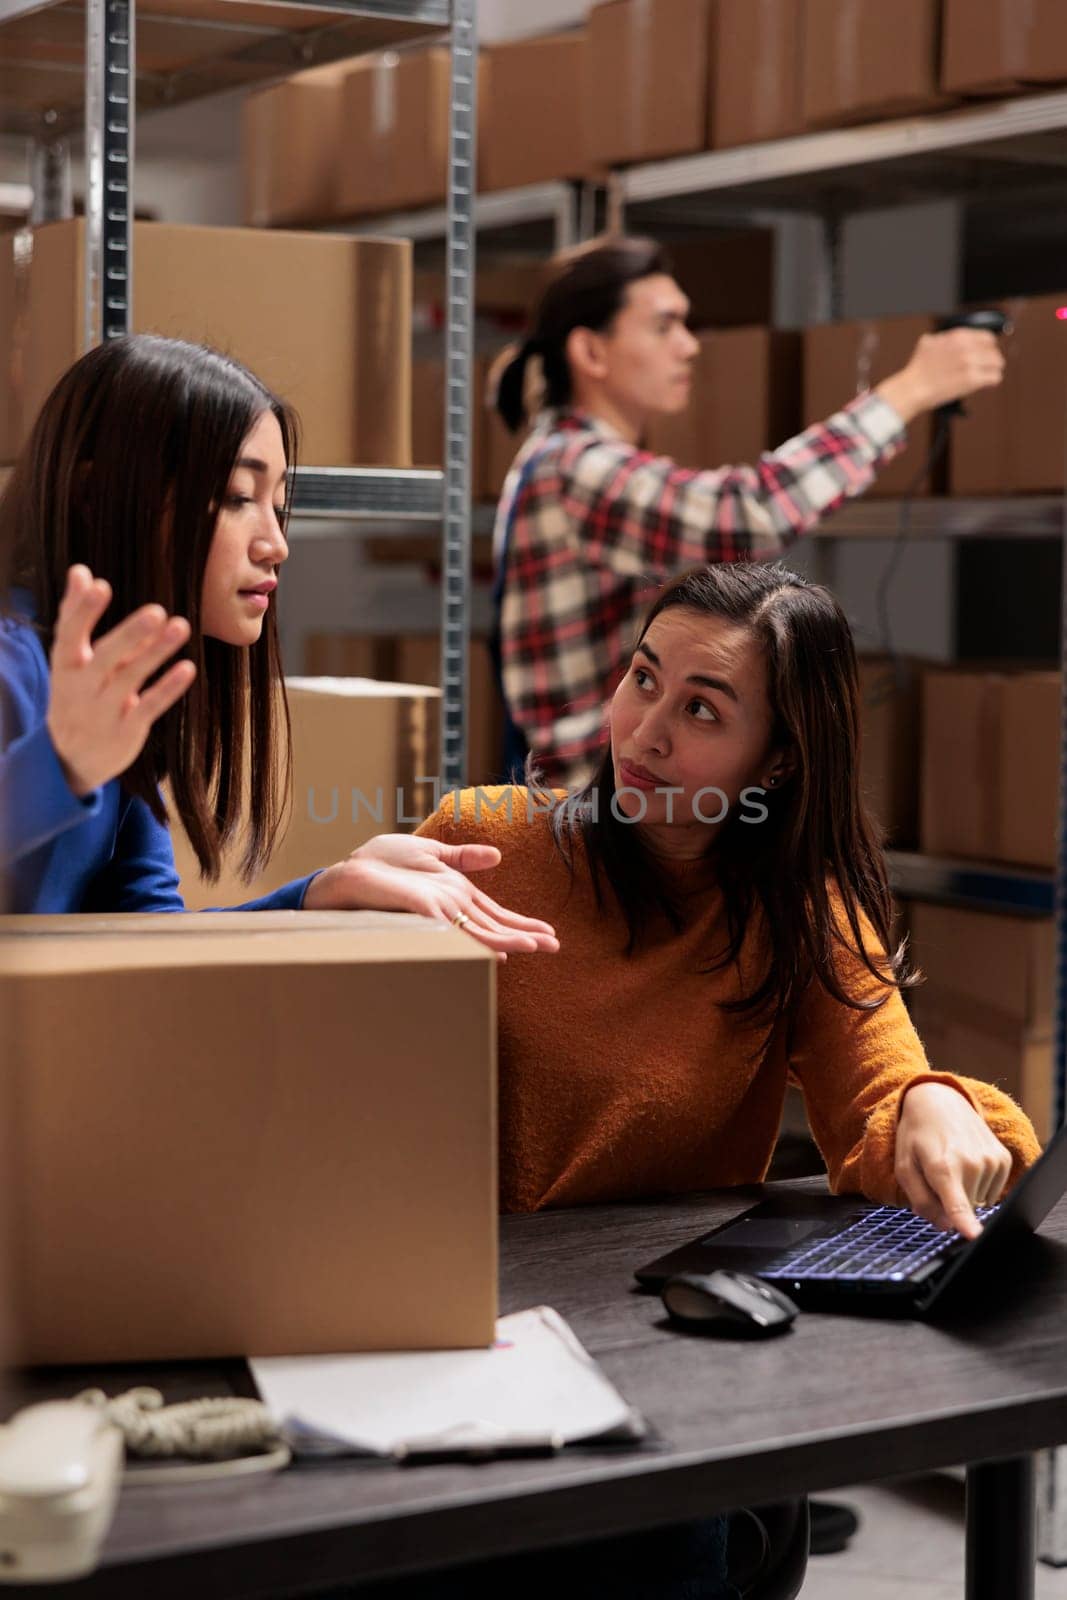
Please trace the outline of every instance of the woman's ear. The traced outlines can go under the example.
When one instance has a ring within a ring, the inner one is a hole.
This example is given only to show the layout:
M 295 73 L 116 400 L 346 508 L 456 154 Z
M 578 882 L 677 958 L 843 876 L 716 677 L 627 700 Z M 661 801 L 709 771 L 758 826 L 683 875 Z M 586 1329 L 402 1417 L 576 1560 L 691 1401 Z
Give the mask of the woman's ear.
M 767 765 L 761 778 L 762 787 L 772 789 L 780 787 L 795 774 L 797 766 L 795 751 L 779 749 L 771 752 Z

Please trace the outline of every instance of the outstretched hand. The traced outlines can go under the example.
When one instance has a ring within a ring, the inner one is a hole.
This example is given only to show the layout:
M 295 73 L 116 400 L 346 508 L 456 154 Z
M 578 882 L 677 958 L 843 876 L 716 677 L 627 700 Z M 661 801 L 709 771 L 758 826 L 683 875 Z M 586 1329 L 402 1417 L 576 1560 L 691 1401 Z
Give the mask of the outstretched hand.
M 374 837 L 341 862 L 324 870 L 310 883 L 304 903 L 306 909 L 371 909 L 412 912 L 453 924 L 459 919 L 464 932 L 505 958 L 510 953 L 555 952 L 559 947 L 553 928 L 545 922 L 510 911 L 473 885 L 466 875 L 492 869 L 500 863 L 500 853 L 495 847 L 477 844 L 452 845 L 432 838 L 414 835 L 391 834 Z
M 195 678 L 196 666 L 190 661 L 177 662 L 146 689 L 145 684 L 190 637 L 190 624 L 181 617 L 169 617 L 161 605 L 144 605 L 94 642 L 92 635 L 113 596 L 108 582 L 95 578 L 86 566 L 74 565 L 69 570 L 53 636 L 50 664 L 50 699 L 46 722 L 53 744 L 72 791 L 81 797 L 126 771 L 142 751 L 153 723 L 185 693 Z

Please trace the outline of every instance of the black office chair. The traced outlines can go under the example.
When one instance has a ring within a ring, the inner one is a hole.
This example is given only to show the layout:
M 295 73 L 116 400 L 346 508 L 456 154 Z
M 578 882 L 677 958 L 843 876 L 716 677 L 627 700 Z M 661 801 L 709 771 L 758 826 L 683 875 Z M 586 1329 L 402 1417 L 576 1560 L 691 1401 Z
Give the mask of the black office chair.
M 800 1592 L 807 1569 L 810 1532 L 809 1504 L 806 1496 L 757 1508 L 747 1508 L 730 1514 L 727 1551 L 728 1577 L 744 1600 L 793 1600 Z

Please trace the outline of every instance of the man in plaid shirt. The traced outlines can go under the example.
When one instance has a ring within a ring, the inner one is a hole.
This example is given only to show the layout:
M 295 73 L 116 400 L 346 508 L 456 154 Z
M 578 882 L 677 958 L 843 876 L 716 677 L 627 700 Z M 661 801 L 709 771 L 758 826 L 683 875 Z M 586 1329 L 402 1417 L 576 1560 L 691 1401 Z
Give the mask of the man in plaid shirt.
M 502 682 L 509 716 L 544 777 L 557 787 L 580 788 L 594 773 L 605 739 L 604 707 L 626 667 L 639 619 L 660 583 L 681 570 L 707 561 L 773 560 L 823 516 L 869 487 L 877 470 L 905 447 L 907 423 L 921 412 L 1000 381 L 1004 362 L 993 334 L 964 329 L 923 337 L 906 369 L 752 465 L 693 472 L 640 447 L 651 418 L 680 412 L 688 401 L 691 365 L 699 345 L 687 328 L 688 301 L 669 273 L 666 256 L 652 240 L 614 239 L 565 255 L 539 306 L 531 337 L 501 376 L 496 405 L 514 432 L 525 422 L 524 379 L 529 356 L 542 361 L 547 403 L 513 464 L 498 511 L 495 534 Z

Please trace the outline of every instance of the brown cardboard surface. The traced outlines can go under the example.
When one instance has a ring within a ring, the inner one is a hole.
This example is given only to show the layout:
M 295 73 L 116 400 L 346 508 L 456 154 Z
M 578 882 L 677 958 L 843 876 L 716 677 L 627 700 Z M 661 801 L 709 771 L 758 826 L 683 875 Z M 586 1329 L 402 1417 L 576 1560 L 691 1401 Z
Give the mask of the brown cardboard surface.
M 745 326 L 770 323 L 774 316 L 775 235 L 771 229 L 747 229 L 730 232 L 720 232 L 669 243 L 667 248 L 675 278 L 691 302 L 690 323 L 693 328 Z
M 707 142 L 709 148 L 723 148 L 788 137 L 802 132 L 802 46 L 803 0 L 717 0 L 710 36 L 710 67 Z
M 443 361 L 423 361 L 412 364 L 412 452 L 415 466 L 441 467 L 443 460 L 445 405 L 445 378 Z M 472 365 L 471 408 L 470 414 L 472 445 L 471 478 L 471 495 L 474 502 L 496 497 L 488 477 L 488 437 L 491 421 L 486 392 L 490 357 L 476 357 Z
M 266 870 L 248 886 L 239 878 L 240 842 L 229 852 L 219 882 L 205 884 L 181 825 L 175 817 L 171 824 L 182 895 L 190 909 L 241 904 L 341 859 L 377 833 L 410 830 L 432 810 L 432 779 L 437 775 L 439 740 L 439 690 L 357 679 L 287 680 L 287 688 L 292 726 L 292 809 L 288 826 Z
M 1067 482 L 1067 319 L 1056 315 L 1067 308 L 1067 289 L 1062 294 L 1004 301 L 1000 307 L 1011 319 L 1013 331 L 1002 342 L 1006 365 L 1003 384 L 967 399 L 967 416 L 954 426 L 949 481 L 952 494 L 985 495 L 1061 491 Z
M 1049 867 L 1055 866 L 1059 733 L 1059 675 L 1051 672 L 992 672 L 962 669 L 928 669 L 923 676 L 921 846 L 927 853 Z
M 950 103 L 940 89 L 940 0 L 894 0 L 890 6 L 882 0 L 805 0 L 803 51 L 803 115 L 806 126 L 821 127 L 876 120 L 925 111 Z
M 913 901 L 910 910 L 911 956 L 928 981 L 909 992 L 909 1008 L 934 1070 L 954 1072 L 995 1083 L 1020 1102 L 1043 1139 L 1051 1133 L 1054 934 L 1052 919 L 1022 918 Z
M 409 242 L 147 223 L 134 225 L 135 276 L 134 329 L 213 345 L 238 358 L 299 410 L 302 427 L 301 461 L 308 465 L 410 466 L 410 406 L 411 248 Z M 0 458 L 14 459 L 44 399 L 63 372 L 81 353 L 83 223 L 71 220 L 35 230 L 31 264 L 17 270 L 5 240 L 3 278 L 13 288 L 0 291 L 0 316 L 18 300 L 14 324 L 0 324 L 0 344 L 19 346 L 24 389 L 8 395 Z M 298 293 L 299 286 L 314 285 L 314 293 Z
M 446 196 L 450 89 L 450 59 L 447 47 L 431 46 L 423 49 L 380 53 L 352 63 L 341 89 L 342 139 L 335 158 L 335 218 L 343 219 L 379 212 L 442 204 Z M 484 113 L 485 58 L 479 60 L 479 131 Z
M 680 465 L 698 470 L 752 462 L 762 453 L 783 443 L 800 428 L 800 336 L 759 327 L 706 332 L 700 335 L 689 408 L 677 418 L 658 418 L 650 432 L 649 447 L 676 460 Z
M 918 838 L 920 724 L 920 701 L 917 663 L 904 657 L 894 661 L 884 656 L 868 656 L 858 660 L 861 713 L 861 787 L 866 800 L 885 833 L 886 842 L 897 848 L 913 847 Z
M 321 222 L 334 214 L 336 163 L 333 157 L 343 137 L 341 84 L 352 68 L 349 62 L 313 69 L 246 97 L 242 105 L 241 152 L 245 222 L 253 227 L 286 226 Z
M 696 151 L 704 147 L 706 135 L 710 0 L 608 0 L 607 4 L 594 6 L 587 19 L 586 82 L 588 153 L 593 166 L 613 166 Z
M 393 680 L 401 684 L 440 686 L 440 642 L 436 635 L 379 636 L 333 633 L 310 635 L 304 652 L 307 673 L 343 676 L 364 675 Z M 503 714 L 487 641 L 476 636 L 470 640 L 470 682 L 467 779 L 472 784 L 498 780 L 503 744 Z
M 494 960 L 469 939 L 415 919 L 320 919 L 299 914 L 215 919 L 209 933 L 182 917 L 138 918 L 128 935 L 83 916 L 76 931 L 54 929 L 58 919 L 8 918 L 0 929 L 0 1003 L 12 1024 L 0 1078 L 14 1107 L 20 1167 L 16 1288 L 21 1303 L 21 1358 L 38 1363 L 96 1362 L 484 1345 L 491 1341 L 496 1307 Z
M 588 166 L 585 148 L 585 32 L 576 31 L 497 44 L 486 50 L 483 117 L 484 137 L 478 189 L 490 191 L 585 175 Z
M 919 315 L 823 324 L 804 330 L 804 425 L 811 425 L 826 419 L 861 392 L 873 388 L 906 365 L 920 336 L 935 330 L 935 319 Z M 916 486 L 913 482 L 932 446 L 933 418 L 926 413 L 909 424 L 907 449 L 895 460 L 879 472 L 867 494 L 871 496 L 899 496 L 911 487 L 916 494 L 930 493 L 941 484 L 940 473 Z
M 1067 10 L 1061 0 L 944 0 L 941 85 L 946 92 L 973 95 L 1004 94 L 1029 83 L 1051 83 L 1067 81 Z

